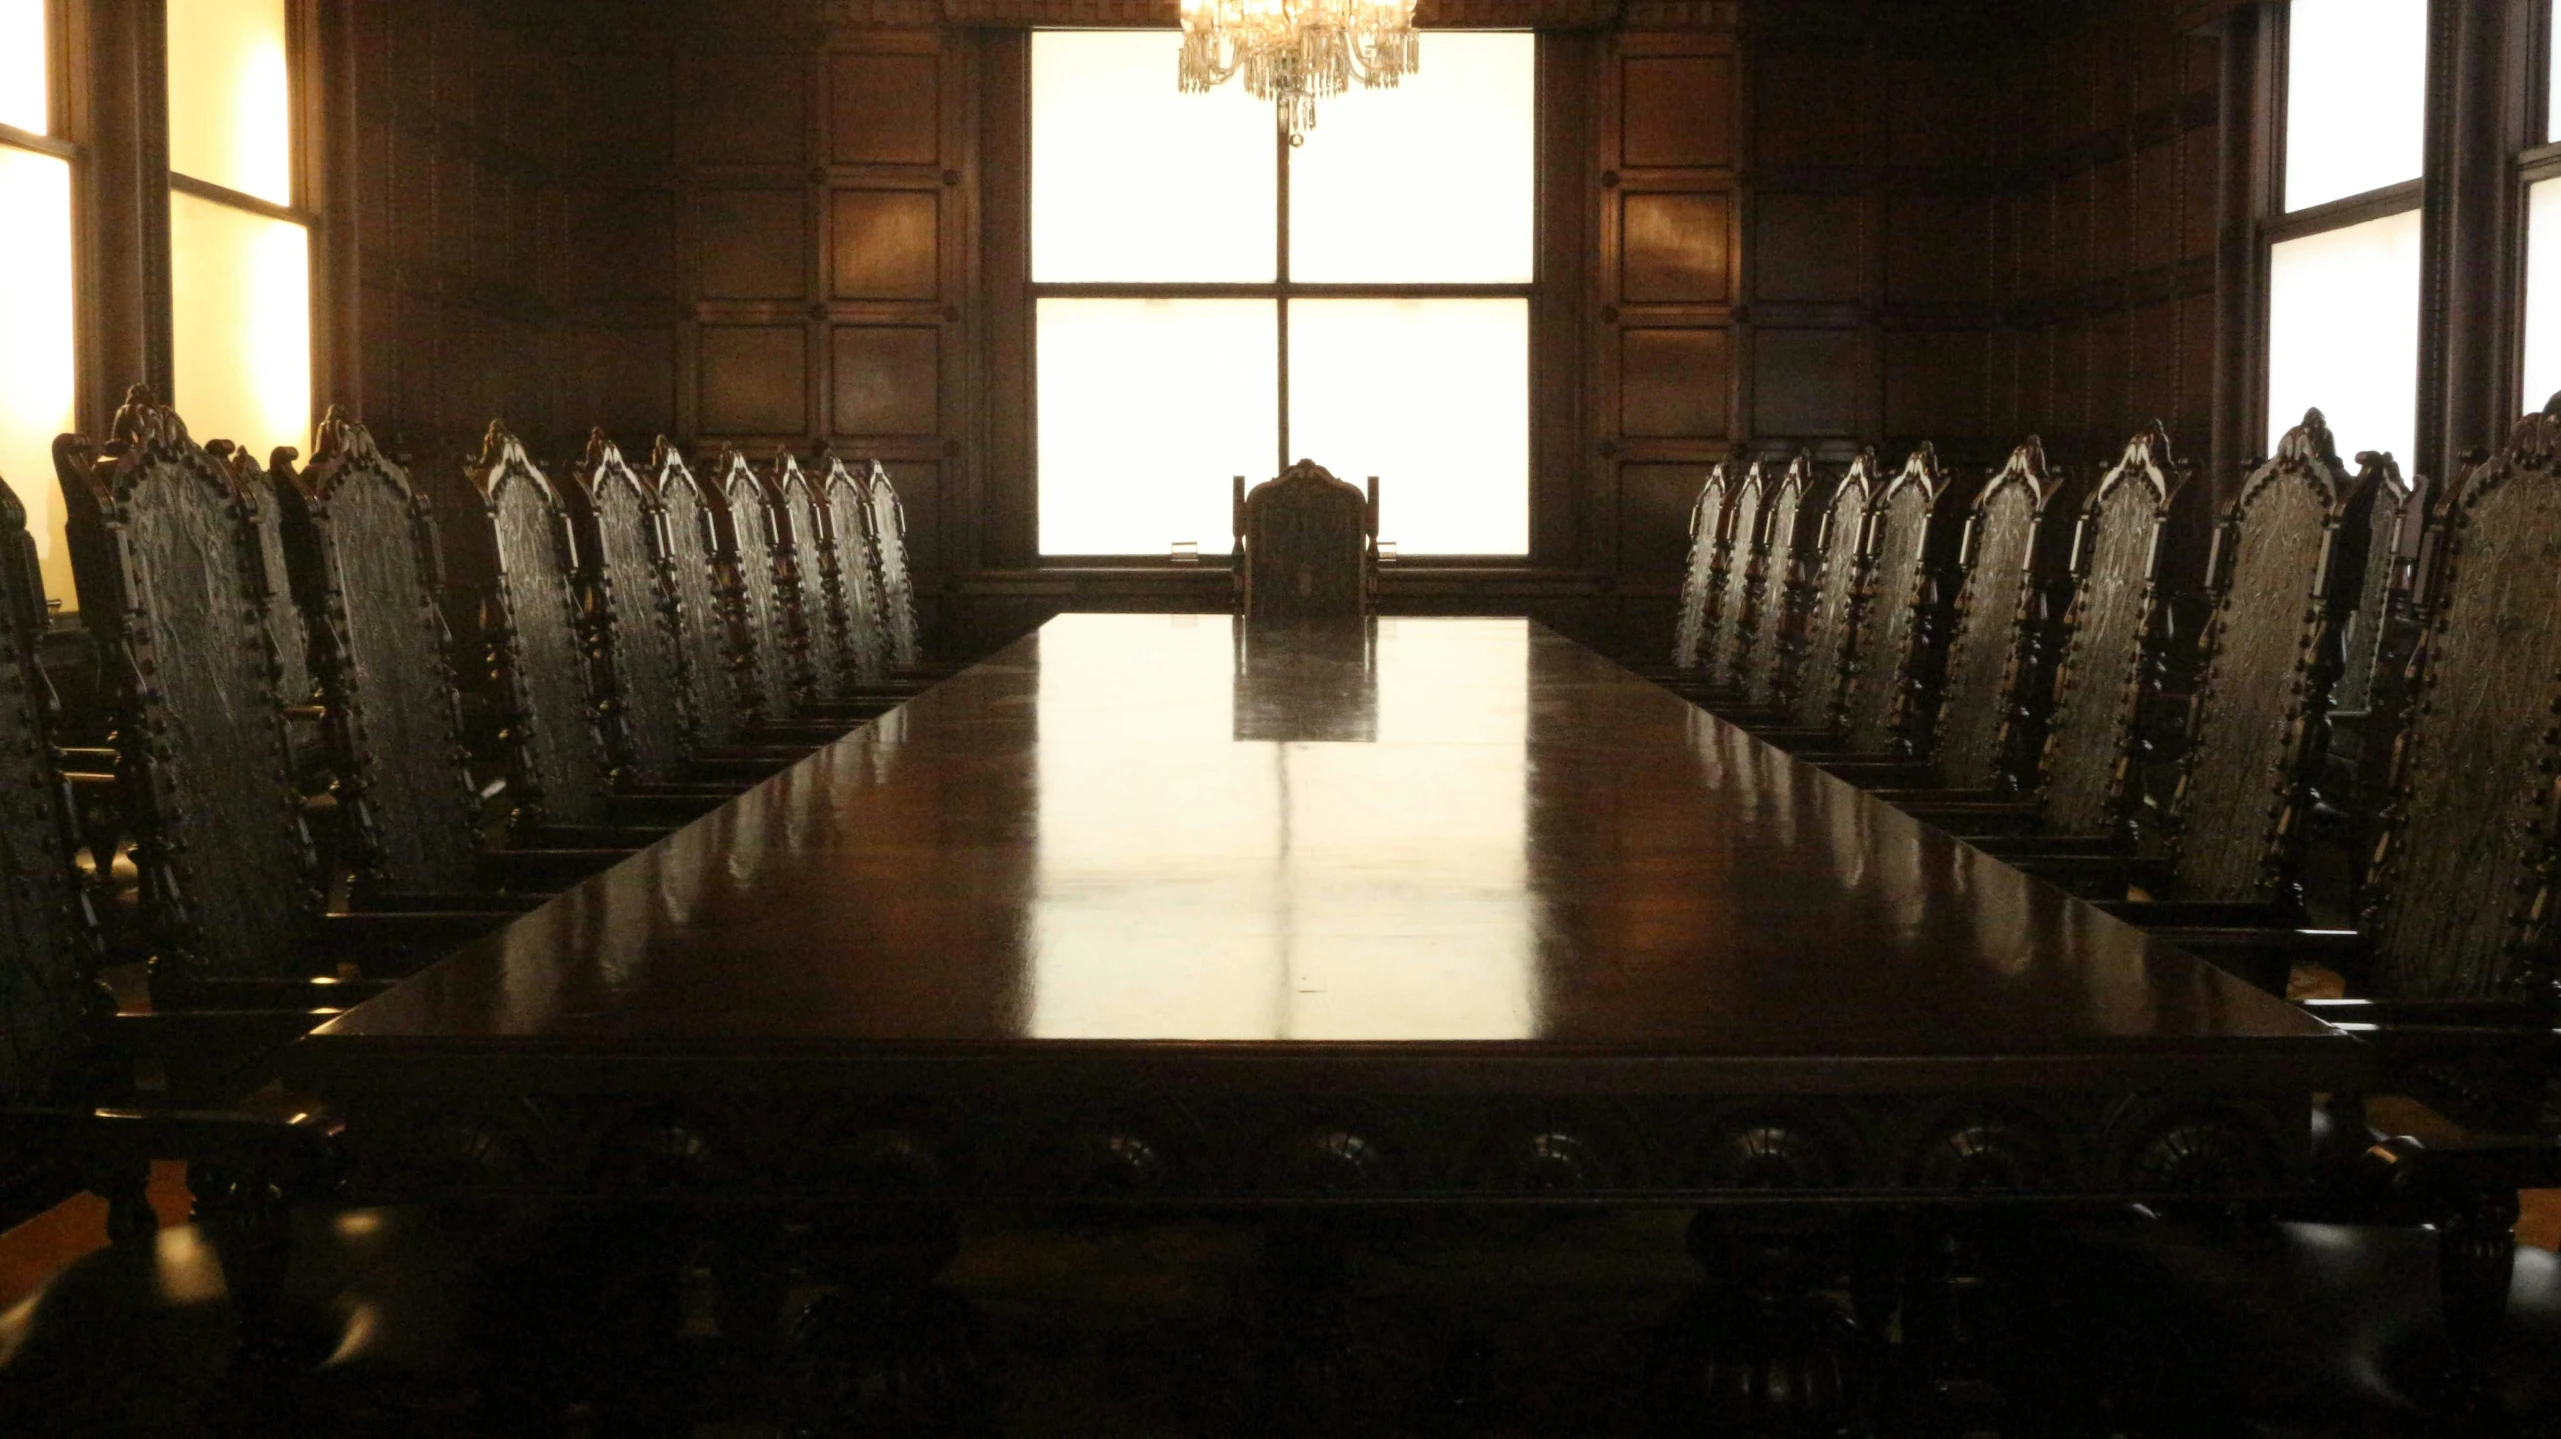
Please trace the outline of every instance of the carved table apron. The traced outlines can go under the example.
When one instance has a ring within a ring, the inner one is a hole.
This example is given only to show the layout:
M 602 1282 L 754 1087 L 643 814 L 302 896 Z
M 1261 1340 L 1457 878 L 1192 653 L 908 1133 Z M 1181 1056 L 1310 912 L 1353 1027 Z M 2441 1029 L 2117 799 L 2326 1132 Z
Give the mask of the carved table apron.
M 288 1074 L 345 1113 L 358 1195 L 386 1199 L 460 1190 L 555 1195 L 1217 1204 L 1543 1201 L 1908 1203 L 2278 1197 L 2306 1186 L 2312 1096 L 2356 1084 L 2360 1043 L 1734 729 L 1568 640 L 1521 619 L 1386 619 L 1346 629 L 1243 631 L 1225 616 L 1068 615 L 311 1035 L 288 1055 Z

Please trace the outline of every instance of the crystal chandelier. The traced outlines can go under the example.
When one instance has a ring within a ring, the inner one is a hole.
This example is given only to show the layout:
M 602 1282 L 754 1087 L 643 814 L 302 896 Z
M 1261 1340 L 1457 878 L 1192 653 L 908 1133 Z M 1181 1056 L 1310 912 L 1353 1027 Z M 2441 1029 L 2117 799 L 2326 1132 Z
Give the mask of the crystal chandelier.
M 1278 124 L 1294 146 L 1316 125 L 1316 101 L 1343 94 L 1355 80 L 1365 88 L 1390 88 L 1418 67 L 1419 49 L 1413 22 L 1415 0 L 1181 0 L 1183 43 L 1179 86 L 1184 93 L 1206 93 L 1239 73 L 1250 96 L 1275 103 Z

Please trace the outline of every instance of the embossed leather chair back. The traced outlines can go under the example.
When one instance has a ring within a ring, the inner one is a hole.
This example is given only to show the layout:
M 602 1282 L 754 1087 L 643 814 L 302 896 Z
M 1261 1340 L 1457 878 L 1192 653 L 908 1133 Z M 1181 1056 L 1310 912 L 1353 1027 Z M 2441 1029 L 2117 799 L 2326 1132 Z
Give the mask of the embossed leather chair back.
M 1310 461 L 1300 460 L 1275 479 L 1245 490 L 1241 476 L 1236 482 L 1235 531 L 1242 583 L 1241 611 L 1248 619 L 1311 619 L 1357 617 L 1370 612 L 1377 515 L 1375 480 L 1367 494 Z
M 1760 596 L 1761 573 L 1766 557 L 1768 498 L 1778 474 L 1769 460 L 1756 458 L 1749 464 L 1736 487 L 1727 526 L 1726 561 L 1718 599 L 1710 611 L 1703 664 L 1713 681 L 1739 687 L 1744 682 L 1755 628 L 1755 609 Z
M 1800 627 L 1811 598 L 1810 576 L 1828 487 L 1807 453 L 1795 455 L 1770 495 L 1764 524 L 1765 548 L 1755 608 L 1744 689 L 1749 702 L 1757 706 L 1784 708 L 1793 700 L 1802 645 Z
M 799 677 L 804 692 L 823 699 L 841 698 L 852 690 L 857 668 L 832 561 L 833 539 L 825 516 L 823 492 L 793 456 L 786 452 L 777 456 L 770 476 L 771 490 L 779 498 L 779 537 L 784 564 L 779 574 L 797 623 L 802 670 Z
M 568 518 L 555 489 L 513 436 L 493 422 L 468 476 L 481 501 L 497 567 L 486 628 L 491 637 L 491 661 L 507 710 L 506 743 L 509 756 L 513 822 L 518 825 L 602 823 L 608 807 L 611 766 L 598 719 L 585 617 L 573 580 L 577 566 Z
M 22 1104 L 62 1098 L 75 1086 L 74 1066 L 87 1047 L 90 988 L 97 960 L 96 927 L 74 868 L 71 811 L 51 744 L 52 691 L 35 657 L 46 620 L 41 577 L 21 501 L 0 481 L 0 1104 Z
M 274 637 L 278 664 L 278 690 L 287 705 L 308 705 L 317 698 L 315 677 L 310 662 L 310 637 L 299 595 L 293 588 L 285 549 L 283 507 L 273 478 L 242 449 L 226 439 L 208 442 L 206 451 L 227 466 L 247 508 L 258 546 L 258 578 L 266 594 L 268 622 Z M 289 447 L 279 450 L 279 458 L 289 465 L 296 454 Z
M 641 782 L 673 780 L 695 746 L 691 701 L 695 689 L 676 624 L 678 605 L 664 537 L 664 519 L 653 478 L 628 465 L 618 448 L 598 429 L 561 496 L 570 511 L 590 625 L 606 665 L 605 716 L 608 746 L 618 773 Z
M 2406 663 L 2413 636 L 2409 632 L 2409 577 L 2405 538 L 2414 538 L 2424 504 L 2390 455 L 2367 452 L 2357 456 L 2362 500 L 2349 522 L 2360 528 L 2363 544 L 2357 575 L 2356 601 L 2351 620 L 2341 635 L 2342 669 L 2332 691 L 2332 706 L 2343 711 L 2363 711 L 2376 701 L 2376 682 L 2382 669 Z
M 276 471 L 290 569 L 312 626 L 314 663 L 326 714 L 324 732 L 355 846 L 356 880 L 360 893 L 461 893 L 473 887 L 480 844 L 477 796 L 469 774 L 444 605 L 440 548 L 433 519 L 401 468 L 382 455 L 366 428 L 332 408 L 317 430 L 312 460 L 298 475 L 286 461 Z
M 1935 543 L 1943 534 L 1952 541 L 1959 526 L 1951 512 L 1954 490 L 1937 464 L 1934 448 L 1925 442 L 1915 450 L 1871 505 L 1868 593 L 1847 649 L 1840 724 L 1845 749 L 1862 754 L 1918 753 L 1923 736 L 1914 732 L 1928 711 L 1916 692 L 1928 681 L 1929 649 L 1941 638 L 1923 624 L 1925 608 L 1932 600 L 1946 544 Z
M 1798 726 L 1830 731 L 1841 712 L 1852 640 L 1860 624 L 1873 557 L 1869 547 L 1872 506 L 1881 489 L 1874 451 L 1863 449 L 1835 484 L 1824 509 L 1807 576 L 1807 603 L 1803 642 L 1797 662 L 1792 716 Z
M 923 662 L 912 569 L 903 504 L 884 465 L 874 460 L 865 479 L 870 504 L 865 532 L 880 587 L 881 610 L 888 636 L 890 664 L 915 667 Z M 1375 515 L 1371 526 L 1374 539 Z
M 884 599 L 869 537 L 869 492 L 859 471 L 831 452 L 822 455 L 815 478 L 826 517 L 832 588 L 840 608 L 845 643 L 852 657 L 854 678 L 861 684 L 877 684 L 885 679 L 891 662 L 892 642 L 884 616 Z
M 729 524 L 728 547 L 732 560 L 734 614 L 749 682 L 743 689 L 757 717 L 771 722 L 796 718 L 801 708 L 796 679 L 802 665 L 796 653 L 800 640 L 784 580 L 788 561 L 781 549 L 782 518 L 766 480 L 736 450 L 724 449 L 717 463 L 719 493 Z
M 2077 521 L 2071 564 L 2073 595 L 2065 616 L 2048 729 L 2040 770 L 2043 822 L 2056 833 L 2091 834 L 2117 831 L 2125 815 L 2133 734 L 2155 630 L 2159 538 L 2171 501 L 2187 473 L 2172 457 L 2166 435 L 2157 425 L 2132 437 L 2117 465 L 2102 476 Z
M 109 706 L 115 711 L 127 823 L 135 835 L 144 922 L 159 962 L 188 977 L 277 975 L 297 972 L 319 907 L 314 855 L 301 822 L 255 535 L 230 469 L 192 441 L 178 416 L 137 386 L 116 417 L 112 439 L 102 448 L 79 436 L 62 436 L 55 445 L 83 619 L 109 654 Z
M 2174 836 L 2171 853 L 2180 898 L 2222 901 L 2293 900 L 2294 863 L 2306 827 L 2313 747 L 2339 665 L 2336 631 L 2352 617 L 2359 577 L 2346 562 L 2364 558 L 2341 542 L 2358 486 L 2339 465 L 2323 415 L 2314 409 L 2281 439 L 2274 456 L 2253 470 L 2219 520 L 2207 580 L 2212 609 L 2201 635 L 2200 668 L 2170 811 Z
M 2036 564 L 2051 503 L 2063 487 L 2048 468 L 2040 440 L 2030 436 L 1973 499 L 1957 559 L 1947 645 L 1930 749 L 1939 771 L 1954 785 L 2010 789 L 2022 778 L 2014 743 L 2021 688 L 2035 667 L 2030 641 L 2038 589 Z
M 703 485 L 679 452 L 662 436 L 656 441 L 649 467 L 661 512 L 673 617 L 689 680 L 691 708 L 701 742 L 712 747 L 733 744 L 751 700 L 741 694 L 741 680 L 751 674 L 752 656 L 742 652 L 735 627 L 731 591 L 735 583 L 734 560 L 725 540 L 725 508 L 717 491 Z
M 1723 580 L 1730 548 L 1731 498 L 1737 474 L 1733 461 L 1720 461 L 1712 467 L 1691 511 L 1689 522 L 1690 541 L 1676 620 L 1672 662 L 1677 670 L 1697 671 L 1708 656 L 1710 634 L 1723 593 Z
M 2499 452 L 2448 487 L 2419 579 L 2416 601 L 2426 622 L 2412 668 L 2412 686 L 2369 888 L 2365 927 L 2374 940 L 2376 992 L 2398 998 L 2551 998 L 2557 769 L 2561 762 L 2553 715 L 2561 694 L 2561 513 L 2561 394 L 2537 414 L 2523 418 Z

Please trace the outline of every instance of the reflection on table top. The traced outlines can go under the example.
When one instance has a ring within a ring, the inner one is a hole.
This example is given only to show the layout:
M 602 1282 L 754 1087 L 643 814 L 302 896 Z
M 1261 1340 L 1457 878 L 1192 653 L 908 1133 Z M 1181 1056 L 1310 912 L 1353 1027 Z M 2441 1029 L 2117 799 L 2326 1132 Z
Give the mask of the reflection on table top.
M 1239 633 L 1225 616 L 1068 615 L 646 851 L 320 1030 L 296 1057 L 310 1071 L 403 1049 L 607 1054 L 988 1055 L 1412 1053 L 1714 1061 L 1995 1061 L 2073 1056 L 2248 1056 L 2301 1072 L 2346 1063 L 2353 1044 L 2287 1006 L 1782 754 L 1556 634 L 1519 619 L 1381 619 L 1372 630 Z

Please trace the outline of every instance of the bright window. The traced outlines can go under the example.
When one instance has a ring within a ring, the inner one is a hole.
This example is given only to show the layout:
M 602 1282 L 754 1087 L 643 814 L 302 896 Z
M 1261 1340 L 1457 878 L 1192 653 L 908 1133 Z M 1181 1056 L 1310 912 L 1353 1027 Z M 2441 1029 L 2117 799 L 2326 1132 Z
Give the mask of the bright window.
M 72 160 L 65 155 L 0 140 L 0 475 L 25 508 L 48 596 L 71 604 L 73 591 L 50 452 L 54 436 L 76 427 L 72 231 Z M 45 0 L 0 0 L 0 123 L 38 136 L 49 135 L 50 75 Z
M 1262 481 L 1296 458 L 1312 459 L 1352 483 L 1381 478 L 1381 536 L 1406 555 L 1527 553 L 1529 477 L 1528 316 L 1534 252 L 1536 40 L 1520 33 L 1426 34 L 1419 70 L 1396 89 L 1327 98 L 1302 148 L 1284 145 L 1271 110 L 1231 83 L 1205 96 L 1178 92 L 1175 32 L 1038 32 L 1032 46 L 1032 220 L 1041 552 L 1051 556 L 1162 555 L 1178 543 L 1229 553 L 1232 476 Z
M 2425 76 L 2427 43 L 2426 0 L 2294 0 L 2289 11 L 2284 206 L 2293 211 L 2419 178 L 2423 167 Z
M 2268 397 L 2270 446 L 2311 407 L 2322 408 L 2344 457 L 2365 450 L 2390 452 L 2407 468 L 2414 465 L 2421 229 L 2419 211 L 2408 211 L 2279 243 L 2271 248 Z
M 2561 226 L 2561 178 L 2534 184 L 2528 191 L 2527 240 L 2522 409 L 2537 410 L 2561 387 L 2561 282 Z
M 306 443 L 312 402 L 309 228 L 294 203 L 294 144 L 285 0 L 168 0 L 171 281 L 174 403 L 197 439 L 228 438 L 262 458 L 273 446 Z

